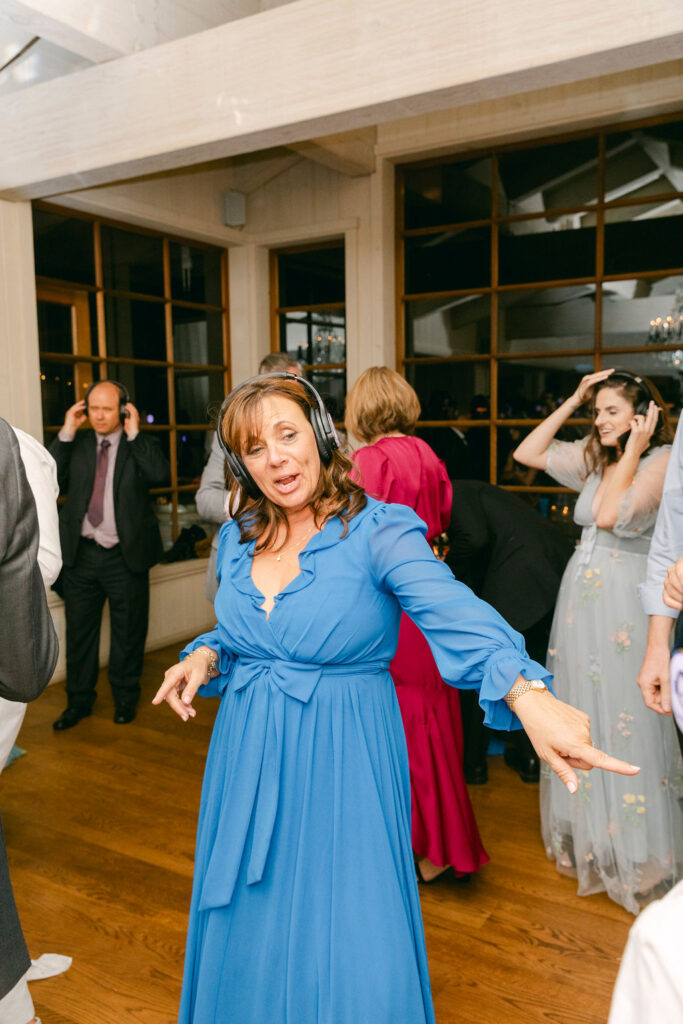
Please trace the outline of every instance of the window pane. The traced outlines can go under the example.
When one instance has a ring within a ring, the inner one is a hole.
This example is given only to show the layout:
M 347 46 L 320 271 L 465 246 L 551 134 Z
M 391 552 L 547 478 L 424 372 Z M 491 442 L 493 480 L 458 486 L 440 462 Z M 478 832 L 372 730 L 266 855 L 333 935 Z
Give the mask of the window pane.
M 162 303 L 105 296 L 105 316 L 107 351 L 108 355 L 113 356 L 164 361 L 167 359 L 166 346 L 164 307 Z
M 490 218 L 492 211 L 491 185 L 492 179 L 492 160 L 488 158 L 417 168 L 407 168 L 404 173 L 405 197 L 405 225 L 406 229 L 457 223 Z
M 445 463 L 449 477 L 453 479 L 476 479 L 488 482 L 490 478 L 489 453 L 490 449 L 490 433 L 488 425 L 480 427 L 457 428 L 453 427 L 417 427 L 416 434 L 426 442 Z
M 500 292 L 499 297 L 499 351 L 508 353 L 543 350 L 592 349 L 594 345 L 595 307 L 595 285 Z
M 278 257 L 279 307 L 292 307 L 300 305 L 317 305 L 330 302 L 345 302 L 345 275 L 344 246 L 316 249 L 297 253 L 280 253 Z
M 219 251 L 201 249 L 177 243 L 171 241 L 170 246 L 171 278 L 171 292 L 172 298 L 220 306 L 222 302 L 221 273 L 221 256 Z
M 683 346 L 681 350 L 671 350 L 664 352 L 616 354 L 610 357 L 603 356 L 603 367 L 608 368 L 612 366 L 646 377 L 657 387 L 661 394 L 670 416 L 679 416 L 681 409 L 681 386 L 683 370 Z
M 629 347 L 649 344 L 667 344 L 681 341 L 683 346 L 683 276 L 668 276 L 659 278 L 647 278 L 604 282 L 602 288 L 602 347 Z
M 499 179 L 500 183 L 499 210 L 501 215 L 535 213 L 545 210 L 567 208 L 593 202 L 597 199 L 598 183 L 597 165 L 598 157 L 597 137 L 525 149 L 502 154 L 499 158 Z
M 38 300 L 37 305 L 39 344 L 39 350 L 56 353 L 73 353 L 71 311 L 71 306 L 48 301 Z
M 422 356 L 447 356 L 469 354 L 482 354 L 490 351 L 490 336 L 491 326 L 490 317 L 491 299 L 489 295 L 468 295 L 448 299 L 426 300 L 416 300 L 406 303 L 406 353 L 407 357 Z
M 78 283 L 95 284 L 94 260 L 93 223 L 88 221 L 70 217 L 50 211 L 34 208 L 33 215 L 34 246 L 36 275 Z
M 653 203 L 608 209 L 605 213 L 605 274 L 613 274 L 682 267 L 683 263 L 683 247 L 681 243 L 681 230 L 683 222 L 678 219 L 683 212 L 683 202 L 677 199 L 669 202 Z
M 574 214 L 551 220 L 546 218 L 500 224 L 499 232 L 499 284 L 513 284 L 537 281 L 546 281 L 595 276 L 595 262 L 596 234 L 594 227 L 582 227 L 582 215 Z
M 489 286 L 491 277 L 491 229 L 487 227 L 451 231 L 432 235 L 407 238 L 405 242 L 405 292 L 411 294 L 468 289 Z
M 417 393 L 422 407 L 421 420 L 431 420 L 449 418 L 478 419 L 489 419 L 490 371 L 488 360 L 474 363 L 435 363 L 406 365 L 406 377 Z
M 169 431 L 153 430 L 145 430 L 144 433 L 149 437 L 154 437 L 158 442 L 164 456 L 168 461 L 170 454 L 170 435 Z M 170 471 L 167 479 L 157 486 L 162 487 L 170 484 Z
M 172 492 L 167 494 L 154 496 L 154 509 L 156 517 L 158 521 L 163 547 L 165 551 L 169 550 L 173 544 L 172 519 Z
M 166 368 L 160 368 L 109 363 L 109 376 L 123 383 L 128 389 L 132 401 L 140 414 L 141 422 L 145 424 L 169 424 L 167 372 Z
M 335 422 L 343 421 L 344 416 L 346 393 L 346 370 L 337 370 L 317 371 L 313 370 L 306 373 L 307 378 L 319 392 L 328 411 Z
M 83 395 L 78 395 L 76 368 L 73 363 L 60 363 L 45 360 L 41 361 L 40 372 L 43 426 L 59 426 L 63 424 L 66 411 L 72 405 Z M 88 366 L 85 371 L 90 373 L 92 369 Z
M 343 310 L 290 312 L 280 315 L 280 334 L 281 348 L 299 362 L 311 364 L 318 363 L 344 363 L 346 359 L 346 338 L 345 315 Z
M 179 485 L 194 484 L 199 485 L 200 479 L 204 466 L 209 455 L 214 432 L 203 430 L 182 430 L 177 430 L 176 448 Z M 181 501 L 187 500 L 192 501 L 192 495 L 182 496 Z
M 606 135 L 606 202 L 630 196 L 662 194 L 681 190 L 681 172 L 683 168 L 683 121 L 654 126 Z
M 173 352 L 175 362 L 223 365 L 223 343 L 222 314 L 215 312 L 206 312 L 185 307 L 173 306 L 172 310 L 173 328 Z
M 103 225 L 101 229 L 101 237 L 104 287 L 125 291 L 156 295 L 163 295 L 164 290 L 163 275 L 163 246 L 162 239 L 151 235 L 139 234 Z
M 223 373 L 219 371 L 206 371 L 176 370 L 174 374 L 175 388 L 176 422 L 180 424 L 202 424 L 210 421 L 212 409 L 220 407 L 224 397 L 224 380 Z
M 530 418 L 544 418 L 573 393 L 582 377 L 593 370 L 592 355 L 577 357 L 535 357 L 513 362 L 500 362 L 499 367 L 499 414 L 501 418 L 519 419 Z M 585 416 L 585 411 L 580 410 L 581 414 Z

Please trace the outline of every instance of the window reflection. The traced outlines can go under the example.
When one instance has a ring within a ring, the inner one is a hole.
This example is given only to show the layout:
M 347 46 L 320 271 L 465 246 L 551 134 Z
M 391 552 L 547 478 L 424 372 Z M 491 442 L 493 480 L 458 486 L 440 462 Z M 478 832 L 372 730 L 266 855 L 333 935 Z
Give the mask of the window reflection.
M 346 333 L 345 314 L 343 310 L 316 310 L 314 311 L 289 311 L 280 315 L 280 329 L 281 347 L 296 360 L 304 364 L 346 363 Z
M 405 254 L 406 292 L 410 294 L 482 287 L 489 286 L 491 278 L 491 227 L 478 227 L 407 238 L 405 242 Z
M 172 312 L 173 332 L 173 357 L 175 362 L 219 365 L 223 365 L 223 349 L 222 318 L 220 313 L 208 312 L 187 307 L 173 306 Z
M 594 227 L 584 227 L 581 215 L 569 215 L 555 220 L 542 219 L 508 222 L 499 225 L 499 279 L 500 285 L 590 277 L 595 275 L 596 244 L 596 233 Z
M 670 344 L 680 342 L 683 349 L 683 275 L 604 282 L 602 286 L 602 333 L 603 347 L 631 347 L 649 344 Z
M 223 373 L 219 371 L 196 371 L 176 369 L 174 374 L 175 388 L 176 422 L 180 424 L 202 424 L 210 421 L 213 409 L 219 408 L 224 396 Z
M 408 169 L 405 176 L 405 225 L 406 229 L 456 223 L 489 218 L 491 214 L 492 160 L 487 158 Z
M 683 201 L 676 199 L 671 201 L 635 205 L 610 209 L 605 212 L 605 274 L 615 274 L 681 267 L 683 263 L 683 249 L 681 245 L 681 227 L 683 223 L 679 218 L 683 212 Z
M 594 344 L 595 314 L 595 284 L 577 286 L 501 292 L 499 296 L 499 352 L 518 353 L 545 350 L 592 349 Z
M 477 362 L 435 363 L 406 364 L 406 377 L 417 392 L 422 407 L 421 420 L 459 419 L 489 419 L 490 369 L 488 361 Z
M 598 152 L 597 137 L 516 150 L 499 156 L 499 172 L 500 190 L 499 205 L 501 214 L 535 213 L 544 210 L 565 208 L 596 202 L 598 191 Z
M 509 419 L 544 418 L 573 394 L 582 377 L 593 371 L 593 360 L 591 354 L 577 359 L 573 357 L 534 357 L 512 362 L 501 362 L 499 366 L 499 417 Z
M 445 356 L 486 353 L 490 351 L 491 317 L 491 296 L 478 294 L 444 299 L 411 301 L 406 304 L 406 356 Z
M 213 437 L 213 430 L 189 430 L 180 428 L 177 432 L 176 440 L 178 475 L 178 482 L 180 486 L 191 484 L 198 486 L 203 469 L 209 454 Z
M 163 361 L 167 360 L 164 307 L 162 303 L 140 300 L 134 300 L 105 295 L 105 313 L 107 348 L 108 354 L 112 356 Z

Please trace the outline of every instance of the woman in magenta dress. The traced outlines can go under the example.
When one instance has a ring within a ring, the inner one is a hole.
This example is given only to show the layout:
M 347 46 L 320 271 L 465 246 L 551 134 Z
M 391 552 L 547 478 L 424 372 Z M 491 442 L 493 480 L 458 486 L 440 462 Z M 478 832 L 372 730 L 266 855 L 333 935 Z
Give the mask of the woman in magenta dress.
M 411 791 L 412 844 L 419 876 L 425 882 L 436 880 L 450 866 L 458 876 L 472 873 L 488 861 L 475 820 L 462 769 L 462 727 L 458 691 L 443 682 L 425 638 L 409 617 L 402 615 L 398 646 L 391 668 L 405 730 L 409 756 Z M 424 441 L 411 435 L 420 414 L 420 403 L 412 387 L 400 375 L 385 367 L 372 367 L 359 377 L 347 397 L 345 428 L 367 445 L 353 453 L 360 481 L 370 495 L 382 501 L 410 506 L 427 525 L 427 541 L 434 542 L 450 523 L 452 488 L 444 464 Z

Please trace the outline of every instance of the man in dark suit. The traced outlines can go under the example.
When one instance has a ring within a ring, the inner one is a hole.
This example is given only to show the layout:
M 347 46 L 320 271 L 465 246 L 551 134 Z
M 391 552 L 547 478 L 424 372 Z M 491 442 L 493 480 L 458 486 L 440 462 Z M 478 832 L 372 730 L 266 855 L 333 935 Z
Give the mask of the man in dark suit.
M 36 508 L 26 477 L 16 436 L 9 424 L 0 418 L 0 634 L 0 695 L 7 700 L 25 702 L 35 699 L 47 685 L 57 661 L 58 643 L 48 608 L 45 590 L 37 560 L 39 535 Z M 9 877 L 2 827 L 0 823 L 0 1021 L 21 1024 L 35 1021 L 32 1003 L 24 977 L 30 966 L 30 959 L 20 926 Z
M 85 398 L 68 409 L 63 427 L 50 449 L 57 463 L 60 491 L 68 495 L 60 513 L 60 534 L 64 567 L 60 578 L 66 613 L 67 707 L 52 726 L 59 731 L 70 728 L 90 714 L 95 699 L 101 619 L 105 600 L 109 599 L 111 634 L 109 678 L 115 705 L 114 722 L 120 725 L 132 721 L 136 713 L 148 620 L 150 567 L 158 561 L 162 551 L 160 532 L 148 492 L 150 488 L 168 483 L 169 466 L 156 439 L 139 431 L 139 414 L 118 382 L 104 381 L 92 386 Z M 88 417 L 94 431 L 77 431 Z
M 533 508 L 514 494 L 478 480 L 454 480 L 453 501 L 449 532 L 450 550 L 446 560 L 456 577 L 471 587 L 477 595 L 490 604 L 524 637 L 529 655 L 541 664 L 545 663 L 549 635 L 557 594 L 564 569 L 573 551 L 572 544 Z M 486 756 L 490 733 L 483 725 L 483 714 L 473 691 L 461 691 L 464 738 L 464 763 L 466 779 L 471 783 L 484 783 L 487 777 Z M 524 732 L 510 734 L 505 760 L 528 782 L 539 781 L 539 761 Z

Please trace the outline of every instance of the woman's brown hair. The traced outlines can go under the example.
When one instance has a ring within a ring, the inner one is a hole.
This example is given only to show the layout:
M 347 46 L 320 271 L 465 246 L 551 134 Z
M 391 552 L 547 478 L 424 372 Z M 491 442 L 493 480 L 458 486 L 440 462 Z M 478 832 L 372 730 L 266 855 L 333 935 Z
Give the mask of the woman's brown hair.
M 259 409 L 264 398 L 271 396 L 284 397 L 294 402 L 303 412 L 310 423 L 311 410 L 317 408 L 314 397 L 304 385 L 290 379 L 266 376 L 252 379 L 237 391 L 228 405 L 219 428 L 228 447 L 239 456 L 258 438 L 260 423 Z M 327 466 L 322 460 L 318 484 L 310 502 L 316 523 L 321 526 L 327 519 L 338 516 L 344 524 L 343 537 L 351 519 L 361 511 L 367 501 L 364 489 L 351 479 L 350 474 L 354 467 L 349 458 L 336 448 Z M 256 552 L 264 550 L 274 543 L 280 526 L 284 526 L 286 543 L 289 533 L 288 521 L 284 510 L 263 495 L 257 498 L 250 497 L 231 474 L 226 482 L 230 493 L 229 503 L 240 529 L 241 543 L 257 540 Z
M 345 424 L 346 430 L 359 440 L 367 444 L 384 435 L 394 433 L 413 434 L 421 411 L 420 402 L 413 388 L 401 375 L 385 366 L 370 368 L 363 372 L 351 388 L 346 401 Z
M 673 435 L 662 396 L 654 384 L 646 378 L 642 377 L 642 384 L 632 374 L 621 376 L 620 371 L 615 370 L 614 376 L 608 377 L 595 386 L 591 402 L 591 414 L 595 420 L 595 401 L 599 392 L 606 388 L 611 388 L 632 404 L 635 410 L 641 402 L 650 400 L 650 395 L 661 410 L 658 425 L 643 456 L 652 449 L 671 442 Z M 617 462 L 623 452 L 622 445 L 603 446 L 594 421 L 583 453 L 588 473 L 601 472 L 610 464 Z

